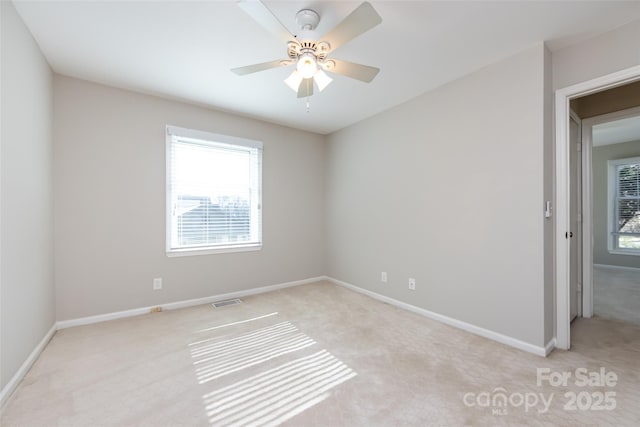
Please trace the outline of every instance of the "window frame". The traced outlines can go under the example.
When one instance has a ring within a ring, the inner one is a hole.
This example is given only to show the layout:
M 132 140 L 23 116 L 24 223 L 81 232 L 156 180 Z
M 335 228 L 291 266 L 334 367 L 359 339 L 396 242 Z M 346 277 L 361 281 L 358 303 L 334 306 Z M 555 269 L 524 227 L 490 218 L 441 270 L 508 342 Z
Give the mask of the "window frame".
M 616 159 L 607 161 L 608 167 L 608 183 L 607 232 L 607 249 L 610 254 L 623 255 L 640 256 L 640 249 L 619 248 L 618 240 L 620 234 L 617 230 L 618 212 L 618 191 L 619 187 L 618 174 L 618 167 L 621 166 L 636 164 L 640 163 L 640 157 L 633 157 L 629 158 Z
M 165 211 L 165 252 L 168 257 L 189 256 L 254 251 L 258 251 L 262 249 L 263 242 L 262 233 L 262 169 L 263 143 L 260 141 L 174 126 L 167 124 L 165 133 L 166 139 L 165 156 L 166 154 L 165 177 L 166 181 L 165 188 L 165 198 L 166 202 Z M 172 219 L 173 215 L 172 196 L 172 141 L 174 136 L 180 138 L 200 140 L 206 143 L 231 145 L 244 148 L 257 149 L 257 163 L 255 173 L 255 184 L 256 194 L 252 194 L 251 225 L 257 227 L 255 241 L 238 244 L 211 244 L 199 247 L 172 248 Z M 256 205 L 254 210 L 253 201 Z

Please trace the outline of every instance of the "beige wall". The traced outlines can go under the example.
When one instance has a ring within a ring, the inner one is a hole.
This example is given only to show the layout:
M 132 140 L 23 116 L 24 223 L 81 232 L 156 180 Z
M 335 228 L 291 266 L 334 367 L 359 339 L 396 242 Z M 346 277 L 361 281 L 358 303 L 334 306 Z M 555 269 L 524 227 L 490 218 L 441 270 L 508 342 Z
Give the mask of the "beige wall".
M 539 45 L 435 90 L 386 112 L 330 135 L 327 162 L 327 190 L 328 274 L 334 277 L 372 291 L 539 346 L 545 346 L 544 236 L 545 230 L 543 214 L 545 157 L 543 152 L 545 135 L 545 47 Z M 417 290 L 408 291 L 408 277 L 416 278 Z M 381 271 L 388 271 L 389 283 L 380 283 Z
M 0 302 L 0 390 L 4 388 L 55 323 L 52 241 L 52 146 L 51 142 L 52 110 L 51 72 L 38 47 L 10 2 L 1 1 L 1 151 L 1 182 L 0 197 L 1 203 Z
M 58 320 L 63 320 L 225 293 L 319 276 L 325 273 L 323 209 L 324 195 L 323 181 L 325 150 L 324 137 L 233 115 L 112 88 L 61 76 L 54 76 L 54 189 L 56 270 L 55 274 Z M 263 250 L 251 252 L 167 258 L 165 250 L 165 128 L 167 124 L 263 141 Z M 152 280 L 155 276 L 164 278 L 162 291 L 152 291 Z
M 632 67 L 640 65 L 640 20 L 637 20 L 611 31 L 558 51 L 553 52 L 552 56 L 553 72 L 553 89 L 558 89 L 606 75 Z
M 593 148 L 592 162 L 593 184 L 594 263 L 601 264 L 640 268 L 640 257 L 631 255 L 624 255 L 610 254 L 607 247 L 608 229 L 608 160 L 620 159 L 634 157 L 640 157 L 640 141 L 601 146 Z

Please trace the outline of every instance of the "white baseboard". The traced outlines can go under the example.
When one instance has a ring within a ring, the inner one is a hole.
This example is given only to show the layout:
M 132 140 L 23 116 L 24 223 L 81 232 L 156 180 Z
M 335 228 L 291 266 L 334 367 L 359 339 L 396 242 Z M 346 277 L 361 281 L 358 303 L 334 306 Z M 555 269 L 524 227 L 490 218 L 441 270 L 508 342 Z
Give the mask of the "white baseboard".
M 317 277 L 294 281 L 273 285 L 195 299 L 186 300 L 146 307 L 74 319 L 59 321 L 55 323 L 25 361 L 17 372 L 0 392 L 0 409 L 2 408 L 37 359 L 57 330 L 77 326 L 89 324 L 150 313 L 151 309 L 156 307 L 160 307 L 164 310 L 170 310 L 205 304 L 223 300 L 243 297 L 316 282 L 329 279 L 326 275 Z
M 553 338 L 545 345 L 544 349 L 545 353 L 544 354 L 545 357 L 549 355 L 555 348 L 556 340 L 557 339 Z
M 327 276 L 320 276 L 306 279 L 211 296 L 140 308 L 75 319 L 60 321 L 54 324 L 24 362 L 17 372 L 0 392 L 0 410 L 37 359 L 57 330 L 77 326 L 84 325 L 149 313 L 153 307 L 160 307 L 164 310 L 170 310 L 211 303 L 217 301 L 254 295 L 325 280 L 363 294 L 380 301 L 385 302 L 437 321 L 510 346 L 537 355 L 547 357 L 555 347 L 555 338 L 548 342 L 543 348 L 455 319 L 414 306 Z
M 550 341 L 545 347 L 541 347 L 483 328 L 421 308 L 359 287 L 330 277 L 326 279 L 333 283 L 363 294 L 378 300 L 407 310 L 437 321 L 498 342 L 539 356 L 546 357 L 551 351 L 555 344 L 554 340 Z
M 636 272 L 640 272 L 640 268 L 635 267 L 621 266 L 614 265 L 600 264 L 594 264 L 594 267 L 604 268 L 617 269 L 624 270 L 628 270 Z
M 51 328 L 33 350 L 11 379 L 0 392 L 0 409 L 2 408 L 18 385 L 20 383 L 46 346 L 57 330 L 56 324 L 53 324 Z
M 57 329 L 63 329 L 71 327 L 85 325 L 150 313 L 152 308 L 160 307 L 163 310 L 171 310 L 205 304 L 228 299 L 239 298 L 273 291 L 316 282 L 329 279 L 325 276 L 320 276 L 306 279 L 239 291 L 199 298 L 138 308 L 115 312 L 67 320 L 57 321 Z

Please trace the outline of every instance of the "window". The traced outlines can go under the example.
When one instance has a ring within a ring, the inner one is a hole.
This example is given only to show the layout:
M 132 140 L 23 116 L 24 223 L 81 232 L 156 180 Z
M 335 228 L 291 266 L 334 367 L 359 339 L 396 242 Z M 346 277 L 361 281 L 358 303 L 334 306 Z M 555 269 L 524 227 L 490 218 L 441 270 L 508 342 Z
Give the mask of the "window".
M 610 216 L 609 225 L 610 236 L 609 241 L 609 251 L 613 253 L 636 255 L 640 255 L 640 157 L 609 161 L 609 212 Z
M 262 142 L 175 127 L 167 125 L 167 252 L 169 256 L 253 250 L 261 249 L 261 176 Z

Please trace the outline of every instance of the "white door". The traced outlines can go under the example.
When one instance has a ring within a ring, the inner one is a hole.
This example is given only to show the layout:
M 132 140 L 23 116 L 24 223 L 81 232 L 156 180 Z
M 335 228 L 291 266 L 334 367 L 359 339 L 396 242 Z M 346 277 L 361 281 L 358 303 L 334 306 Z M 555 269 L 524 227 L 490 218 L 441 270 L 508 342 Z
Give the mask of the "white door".
M 580 120 L 575 114 L 571 114 L 570 125 L 570 156 L 569 160 L 570 166 L 570 230 L 567 236 L 570 240 L 570 321 L 574 320 L 576 316 L 580 315 L 581 307 L 581 283 L 582 269 L 581 262 L 582 258 L 581 247 L 582 228 L 581 213 L 581 165 L 582 161 L 581 142 L 581 125 Z

